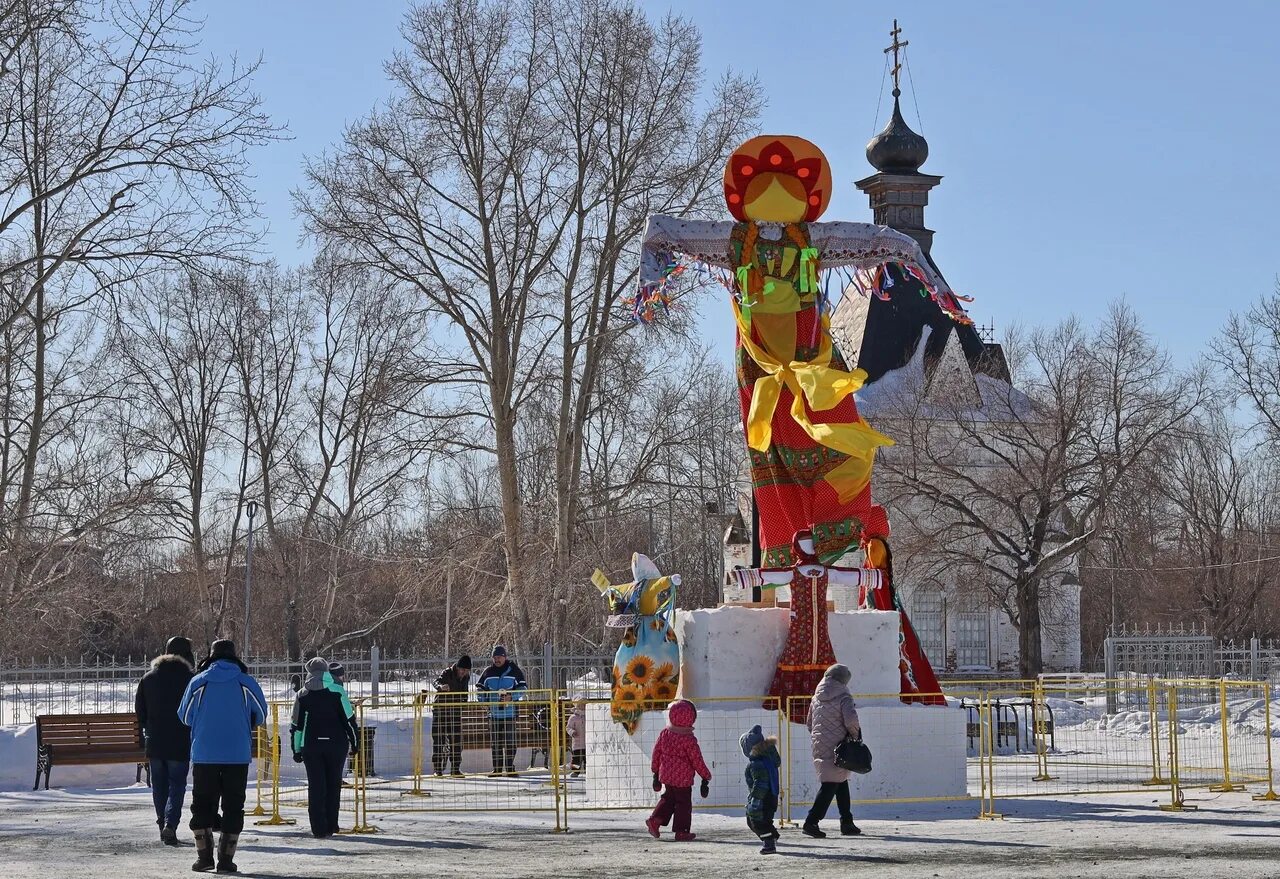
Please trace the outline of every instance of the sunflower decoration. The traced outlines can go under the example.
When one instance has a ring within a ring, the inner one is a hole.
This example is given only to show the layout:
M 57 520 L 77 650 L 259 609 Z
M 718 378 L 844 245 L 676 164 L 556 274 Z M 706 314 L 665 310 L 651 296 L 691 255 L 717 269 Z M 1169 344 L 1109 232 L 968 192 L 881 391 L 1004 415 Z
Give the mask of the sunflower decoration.
M 646 556 L 636 553 L 632 560 L 633 582 L 614 586 L 603 572 L 597 570 L 591 579 L 608 603 L 610 615 L 607 621 L 608 627 L 624 629 L 612 672 L 613 685 L 612 718 L 630 733 L 634 732 L 644 711 L 662 711 L 677 695 L 679 684 L 679 644 L 672 625 L 676 590 L 680 583 L 679 575 L 663 575 Z
M 658 680 L 654 682 L 652 689 L 652 695 L 653 701 L 664 706 L 668 704 L 675 699 L 677 692 L 677 684 L 668 680 Z
M 628 663 L 624 675 L 624 679 L 643 686 L 649 682 L 653 671 L 653 665 L 649 657 L 642 655 L 634 656 Z

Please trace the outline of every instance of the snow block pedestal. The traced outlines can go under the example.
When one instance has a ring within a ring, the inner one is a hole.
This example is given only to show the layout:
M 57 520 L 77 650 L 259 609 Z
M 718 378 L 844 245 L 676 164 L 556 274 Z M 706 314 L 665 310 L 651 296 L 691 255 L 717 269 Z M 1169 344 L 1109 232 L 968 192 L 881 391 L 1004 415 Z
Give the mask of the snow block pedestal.
M 777 661 L 785 644 L 790 617 L 789 608 L 753 608 L 727 606 L 716 608 L 677 612 L 675 627 L 681 646 L 681 696 L 693 701 L 737 697 L 764 698 L 772 684 Z M 837 661 L 848 666 L 854 674 L 850 686 L 852 693 L 882 695 L 877 699 L 859 699 L 859 704 L 900 704 L 896 695 L 901 690 L 898 663 L 898 613 L 882 611 L 829 612 L 829 632 Z
M 965 730 L 966 712 L 951 706 L 898 705 L 858 707 L 865 740 L 873 753 L 873 772 L 851 777 L 853 799 L 905 801 L 934 798 L 960 798 L 966 796 Z M 694 804 L 739 809 L 745 802 L 746 791 L 743 774 L 746 765 L 737 738 L 758 723 L 767 735 L 778 735 L 782 757 L 781 782 L 785 790 L 789 785 L 793 804 L 808 804 L 819 787 L 811 757 L 809 731 L 801 724 L 780 725 L 780 714 L 760 708 L 729 708 L 723 703 L 710 703 L 700 709 L 695 731 L 713 779 L 709 798 L 701 800 L 695 789 Z M 589 751 L 586 776 L 586 801 L 591 806 L 646 807 L 655 804 L 658 796 L 651 789 L 650 760 L 654 743 L 666 723 L 665 712 L 646 712 L 633 736 L 611 720 L 608 705 L 592 704 L 587 709 Z M 803 807 L 797 805 L 793 818 L 803 817 Z
M 777 736 L 783 760 L 782 785 L 790 790 L 793 803 L 810 803 L 818 787 L 811 755 L 810 734 L 803 724 L 787 724 L 780 712 L 762 708 L 785 642 L 790 616 L 789 608 L 725 607 L 677 612 L 675 626 L 681 645 L 681 695 L 698 705 L 696 733 L 713 780 L 707 800 L 695 796 L 695 804 L 741 809 L 746 795 L 743 773 L 747 762 L 738 745 L 739 736 L 758 723 L 767 735 Z M 891 611 L 830 612 L 828 623 L 835 656 L 853 672 L 851 684 L 867 744 L 873 753 L 873 772 L 851 779 L 854 800 L 912 800 L 966 796 L 966 712 L 954 706 L 905 705 L 899 699 L 898 641 L 899 615 Z M 587 708 L 588 748 L 586 802 L 595 806 L 650 806 L 657 800 L 651 789 L 650 760 L 654 743 L 667 722 L 665 712 L 646 712 L 632 736 L 611 720 L 608 704 L 592 704 Z M 803 807 L 797 806 L 791 817 L 802 817 Z

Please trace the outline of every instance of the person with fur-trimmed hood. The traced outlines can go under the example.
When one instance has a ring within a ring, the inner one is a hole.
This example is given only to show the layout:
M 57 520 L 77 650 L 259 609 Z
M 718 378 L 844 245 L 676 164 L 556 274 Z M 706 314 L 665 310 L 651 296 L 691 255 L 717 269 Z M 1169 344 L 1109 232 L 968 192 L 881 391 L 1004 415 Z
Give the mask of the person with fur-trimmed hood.
M 192 642 L 184 637 L 171 637 L 166 644 L 164 653 L 153 660 L 150 669 L 139 682 L 134 703 L 140 741 L 149 761 L 152 794 L 161 841 L 170 846 L 178 845 L 177 832 L 186 792 L 190 760 L 190 731 L 178 718 L 177 710 L 187 686 L 193 676 L 195 663 Z
M 251 741 L 254 729 L 267 721 L 267 702 L 259 685 L 236 654 L 235 644 L 229 640 L 216 640 L 189 683 L 178 708 L 178 717 L 191 729 L 193 786 L 190 826 L 196 838 L 197 859 L 191 868 L 197 872 L 215 869 L 213 832 L 220 825 L 221 833 L 217 847 L 216 869 L 220 873 L 235 873 L 238 869 L 234 857 L 243 826 L 248 767 L 251 760 Z
M 778 805 L 779 789 L 779 771 L 781 759 L 777 746 L 779 741 L 776 736 L 764 737 L 761 725 L 756 725 L 739 739 L 741 748 L 749 762 L 744 774 L 748 792 L 746 804 L 746 814 L 748 827 L 759 836 L 763 844 L 760 854 L 776 854 L 776 841 L 780 834 L 772 822 Z
M 693 728 L 697 717 L 697 709 L 691 701 L 680 699 L 672 703 L 668 710 L 669 725 L 660 732 L 653 749 L 651 761 L 654 792 L 663 791 L 658 803 L 645 824 L 649 832 L 655 839 L 660 836 L 660 828 L 673 820 L 674 837 L 678 841 L 691 841 L 697 838 L 691 831 L 692 805 L 692 788 L 695 774 L 702 777 L 700 792 L 704 799 L 708 796 L 711 773 L 705 762 Z

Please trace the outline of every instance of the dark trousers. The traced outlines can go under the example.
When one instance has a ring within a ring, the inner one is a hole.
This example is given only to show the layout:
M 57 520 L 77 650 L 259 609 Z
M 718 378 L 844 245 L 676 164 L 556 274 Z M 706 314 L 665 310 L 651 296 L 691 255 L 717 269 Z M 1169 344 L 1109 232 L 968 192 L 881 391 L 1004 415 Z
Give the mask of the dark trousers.
M 189 770 L 188 761 L 166 760 L 153 758 L 149 760 L 153 801 L 157 817 L 157 823 L 168 828 L 176 828 L 180 820 L 185 797 Z
M 691 827 L 692 811 L 692 787 L 674 787 L 667 784 L 651 816 L 660 825 L 664 826 L 674 818 L 673 825 L 674 832 L 679 833 L 689 832 Z
M 312 835 L 318 837 L 325 837 L 337 832 L 339 828 L 339 817 L 342 788 L 342 775 L 347 753 L 346 741 L 334 746 L 319 745 L 305 748 L 303 760 L 308 780 L 308 811 Z
M 195 763 L 192 767 L 192 795 L 190 828 L 194 830 L 218 828 L 219 824 L 219 811 L 221 811 L 220 830 L 226 834 L 240 834 L 244 824 L 244 808 L 249 764 L 211 764 Z
M 776 840 L 780 835 L 773 822 L 778 803 L 778 795 L 770 794 L 762 799 L 762 808 L 760 817 L 753 818 L 748 814 L 747 821 L 747 826 L 763 840 Z
M 571 750 L 571 765 L 576 769 L 586 769 L 586 748 L 576 748 Z
M 842 821 L 853 821 L 850 806 L 850 791 L 848 781 L 841 782 L 823 782 L 806 819 L 806 824 L 815 824 L 825 817 L 833 798 L 836 800 L 840 816 Z
M 461 744 L 461 719 L 457 718 L 438 717 L 438 722 L 433 722 L 431 733 L 432 737 L 432 768 L 438 773 L 459 772 L 461 768 L 462 751 Z
M 497 772 L 513 772 L 516 750 L 515 719 L 490 716 L 491 754 L 493 770 Z

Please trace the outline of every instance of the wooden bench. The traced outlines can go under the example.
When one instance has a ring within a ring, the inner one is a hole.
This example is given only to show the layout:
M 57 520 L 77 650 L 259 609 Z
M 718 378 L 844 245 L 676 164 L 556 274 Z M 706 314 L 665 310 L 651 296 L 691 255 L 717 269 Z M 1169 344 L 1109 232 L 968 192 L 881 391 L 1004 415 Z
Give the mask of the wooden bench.
M 460 704 L 456 703 L 434 707 L 435 712 L 461 710 L 461 750 L 491 750 L 490 703 L 469 702 Z M 550 706 L 545 703 L 528 703 L 517 701 L 515 716 L 515 747 L 520 748 L 529 748 L 551 753 L 553 740 L 552 729 L 540 726 L 536 715 L 539 709 L 546 708 L 549 716 Z M 559 743 L 563 738 L 563 729 L 554 739 Z M 562 706 L 562 714 L 568 712 L 567 704 Z M 557 743 L 556 749 L 557 755 L 561 745 Z
M 139 743 L 137 720 L 135 713 L 113 713 L 109 714 L 41 715 L 36 717 L 37 737 L 37 763 L 34 790 L 39 787 L 41 773 L 43 771 L 46 791 L 49 786 L 49 774 L 52 765 L 93 765 L 131 763 L 137 766 L 136 780 L 140 782 L 144 771 L 150 786 L 150 767 L 143 748 Z

